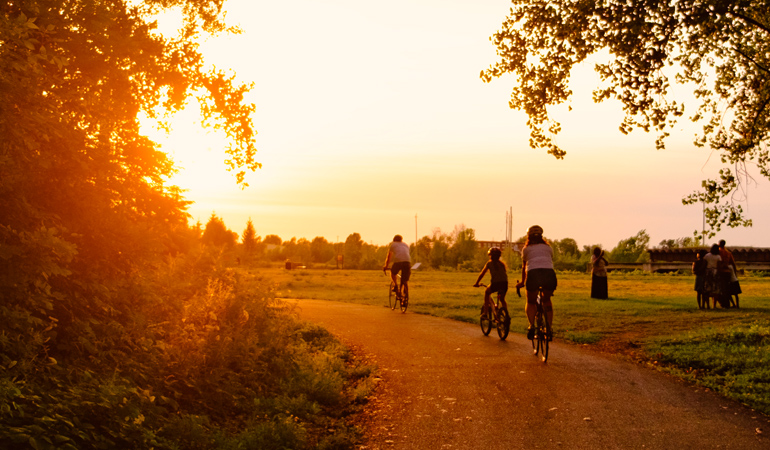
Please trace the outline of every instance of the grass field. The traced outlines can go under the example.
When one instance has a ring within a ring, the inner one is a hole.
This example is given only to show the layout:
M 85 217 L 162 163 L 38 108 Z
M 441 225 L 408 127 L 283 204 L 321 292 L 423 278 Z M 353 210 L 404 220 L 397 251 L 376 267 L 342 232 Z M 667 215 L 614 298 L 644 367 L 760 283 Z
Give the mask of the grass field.
M 554 298 L 554 333 L 557 341 L 586 345 L 598 351 L 622 354 L 643 364 L 649 364 L 732 397 L 766 414 L 770 414 L 770 278 L 747 276 L 741 278 L 740 309 L 698 310 L 693 287 L 693 276 L 634 273 L 625 274 L 611 273 L 609 280 L 610 300 L 590 299 L 590 275 L 579 273 L 559 273 L 559 285 Z M 389 278 L 380 271 L 314 270 L 288 270 L 273 268 L 247 270 L 250 274 L 277 286 L 279 297 L 321 299 L 387 306 Z M 472 287 L 477 273 L 427 271 L 414 273 L 410 285 L 410 313 L 426 314 L 477 324 L 484 290 Z M 524 300 L 517 297 L 514 288 L 507 295 L 512 318 L 511 332 L 525 333 Z M 515 280 L 517 274 L 509 273 L 509 280 Z

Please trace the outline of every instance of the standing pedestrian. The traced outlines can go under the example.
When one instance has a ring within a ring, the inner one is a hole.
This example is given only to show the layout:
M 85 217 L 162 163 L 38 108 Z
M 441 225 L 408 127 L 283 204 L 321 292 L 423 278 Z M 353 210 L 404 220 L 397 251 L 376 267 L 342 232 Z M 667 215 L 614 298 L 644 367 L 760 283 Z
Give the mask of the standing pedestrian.
M 591 298 L 600 299 L 608 299 L 608 287 L 607 268 L 608 262 L 604 256 L 604 251 L 599 247 L 595 247 L 591 256 L 592 272 Z
M 720 286 L 722 290 L 723 306 L 728 307 L 738 307 L 737 295 L 741 293 L 740 284 L 735 285 L 734 283 L 738 283 L 737 274 L 737 269 L 734 257 L 730 251 L 725 246 L 727 242 L 723 239 L 719 241 L 720 255 L 722 259 L 722 267 L 719 272 L 720 282 Z M 736 300 L 732 299 L 735 294 Z
M 704 286 L 706 293 L 706 307 L 709 308 L 708 299 L 712 297 L 713 303 L 713 308 L 716 308 L 717 300 L 721 293 L 720 290 L 720 285 L 718 277 L 718 270 L 722 263 L 721 257 L 719 253 L 719 247 L 717 244 L 713 244 L 709 252 L 704 257 L 707 263 L 706 273 L 704 282 Z
M 696 260 L 692 266 L 692 270 L 695 277 L 695 284 L 694 289 L 696 292 L 696 298 L 699 309 L 705 309 L 708 305 L 708 294 L 705 288 L 705 283 L 707 267 L 707 262 L 704 258 L 707 252 L 703 248 L 696 253 Z

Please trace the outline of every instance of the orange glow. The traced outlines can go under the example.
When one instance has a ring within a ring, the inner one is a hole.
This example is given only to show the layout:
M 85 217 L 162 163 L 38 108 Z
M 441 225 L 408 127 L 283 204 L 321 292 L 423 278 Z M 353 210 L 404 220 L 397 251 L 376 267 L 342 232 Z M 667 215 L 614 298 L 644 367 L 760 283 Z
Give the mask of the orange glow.
M 503 239 L 506 211 L 513 206 L 514 235 L 521 235 L 531 223 L 542 224 L 551 238 L 574 237 L 580 246 L 602 244 L 607 248 L 645 228 L 653 245 L 664 239 L 688 236 L 701 227 L 701 208 L 681 206 L 681 198 L 699 187 L 700 181 L 717 171 L 717 158 L 691 144 L 693 131 L 685 120 L 664 151 L 654 151 L 654 136 L 638 132 L 626 137 L 617 130 L 623 114 L 614 103 L 594 105 L 590 94 L 600 81 L 588 65 L 574 73 L 572 111 L 565 108 L 553 112 L 564 128 L 557 141 L 569 152 L 562 162 L 529 147 L 525 116 L 508 108 L 507 101 L 514 79 L 501 79 L 485 85 L 477 74 L 495 60 L 494 47 L 487 38 L 499 28 L 508 10 L 509 0 L 463 1 L 397 1 L 386 8 L 365 2 L 347 1 L 252 2 L 248 0 L 228 0 L 229 21 L 245 30 L 242 35 L 211 40 L 201 46 L 210 64 L 234 70 L 241 81 L 256 83 L 249 99 L 256 104 L 257 158 L 264 168 L 246 176 L 250 187 L 241 191 L 225 168 L 222 137 L 199 129 L 195 115 L 185 111 L 173 123 L 174 133 L 162 144 L 184 170 L 171 181 L 188 191 L 193 218 L 204 223 L 214 210 L 234 232 L 242 232 L 251 217 L 258 235 L 277 234 L 283 238 L 323 236 L 334 243 L 357 231 L 365 241 L 384 244 L 397 232 L 412 243 L 416 225 L 419 236 L 428 235 L 437 227 L 448 232 L 459 223 L 475 229 L 477 239 Z M 770 188 L 760 175 L 758 186 L 749 187 L 749 209 L 755 228 L 720 232 L 732 245 L 770 246 Z

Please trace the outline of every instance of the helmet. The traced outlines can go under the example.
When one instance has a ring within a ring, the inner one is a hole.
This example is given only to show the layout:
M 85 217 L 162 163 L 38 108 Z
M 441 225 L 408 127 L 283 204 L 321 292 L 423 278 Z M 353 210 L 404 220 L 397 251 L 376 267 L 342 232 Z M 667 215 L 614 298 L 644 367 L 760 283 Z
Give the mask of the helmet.
M 543 234 L 543 228 L 538 225 L 533 225 L 528 229 L 527 234 L 529 236 L 538 234 L 541 235 Z
M 502 252 L 499 248 L 495 247 L 493 247 L 488 250 L 488 254 L 489 256 L 494 258 L 498 258 L 501 256 Z

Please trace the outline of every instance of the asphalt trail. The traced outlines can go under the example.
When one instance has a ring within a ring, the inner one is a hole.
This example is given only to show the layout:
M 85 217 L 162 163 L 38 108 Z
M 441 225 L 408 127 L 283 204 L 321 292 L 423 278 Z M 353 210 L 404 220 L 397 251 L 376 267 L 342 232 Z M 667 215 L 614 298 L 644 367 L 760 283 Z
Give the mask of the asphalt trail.
M 770 449 L 770 425 L 768 418 L 739 404 L 651 369 L 618 359 L 594 354 L 576 346 L 554 341 L 547 364 L 532 355 L 530 340 L 512 332 L 506 341 L 499 340 L 494 329 L 488 338 L 482 335 L 477 325 L 410 313 L 405 314 L 382 307 L 314 300 L 296 300 L 301 319 L 322 325 L 346 343 L 364 352 L 379 366 L 383 378 L 365 413 L 368 428 L 366 449 L 605 449 Z M 558 315 L 555 320 L 558 334 Z

